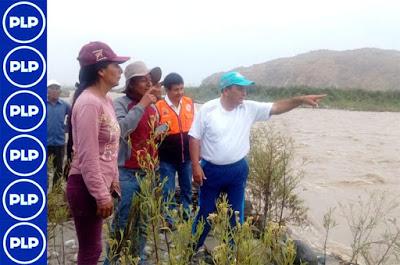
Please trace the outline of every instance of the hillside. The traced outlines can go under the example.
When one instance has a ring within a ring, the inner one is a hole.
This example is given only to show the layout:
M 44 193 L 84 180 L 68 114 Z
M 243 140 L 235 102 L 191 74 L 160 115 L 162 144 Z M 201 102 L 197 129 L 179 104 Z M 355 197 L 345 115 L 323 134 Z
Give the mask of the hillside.
M 341 51 L 323 50 L 314 51 L 287 58 L 282 58 L 246 67 L 239 67 L 231 70 L 238 71 L 254 81 L 259 85 L 264 86 L 282 87 L 303 86 L 322 88 L 358 88 L 368 90 L 400 90 L 400 51 L 392 50 L 385 50 L 373 48 L 361 48 L 363 49 Z M 217 85 L 221 73 L 216 73 L 204 79 L 201 86 Z

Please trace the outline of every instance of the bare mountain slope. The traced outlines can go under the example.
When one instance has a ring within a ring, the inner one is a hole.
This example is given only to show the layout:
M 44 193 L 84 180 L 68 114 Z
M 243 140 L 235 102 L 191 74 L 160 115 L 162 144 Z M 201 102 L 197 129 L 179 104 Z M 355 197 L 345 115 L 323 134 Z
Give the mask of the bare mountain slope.
M 369 90 L 400 90 L 400 51 L 392 50 L 386 50 L 371 48 L 365 48 L 361 49 L 342 51 L 320 50 L 307 53 L 288 58 L 282 58 L 255 65 L 248 67 L 241 67 L 231 70 L 236 70 L 253 80 L 259 85 L 281 87 L 300 86 L 302 85 L 314 87 L 357 88 Z M 202 85 L 217 85 L 221 73 L 216 73 L 203 80 Z

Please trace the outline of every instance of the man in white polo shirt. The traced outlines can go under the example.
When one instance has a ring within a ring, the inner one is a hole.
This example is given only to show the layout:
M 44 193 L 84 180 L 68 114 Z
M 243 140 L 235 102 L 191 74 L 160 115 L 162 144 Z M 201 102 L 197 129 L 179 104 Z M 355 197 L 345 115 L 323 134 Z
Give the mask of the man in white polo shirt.
M 190 154 L 192 162 L 193 180 L 200 185 L 199 211 L 194 223 L 193 230 L 194 232 L 199 221 L 204 219 L 205 223 L 204 231 L 196 247 L 201 247 L 210 229 L 207 219 L 208 215 L 216 210 L 216 201 L 221 192 L 225 192 L 232 209 L 240 212 L 240 222 L 244 221 L 244 195 L 247 177 L 249 172 L 248 165 L 245 159 L 250 149 L 250 132 L 252 124 L 257 121 L 266 121 L 273 115 L 284 113 L 304 104 L 317 107 L 319 101 L 326 95 L 311 95 L 295 97 L 270 103 L 265 103 L 246 100 L 246 87 L 255 83 L 247 79 L 238 72 L 228 72 L 222 76 L 220 81 L 221 97 L 205 103 L 197 114 L 189 132 L 190 138 Z M 235 219 L 231 218 L 231 224 L 235 226 Z

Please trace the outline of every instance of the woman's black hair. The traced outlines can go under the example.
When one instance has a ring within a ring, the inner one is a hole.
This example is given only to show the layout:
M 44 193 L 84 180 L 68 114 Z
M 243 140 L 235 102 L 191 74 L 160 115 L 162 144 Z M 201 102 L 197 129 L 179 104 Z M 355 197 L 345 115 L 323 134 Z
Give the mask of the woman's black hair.
M 98 71 L 107 67 L 111 62 L 109 61 L 102 61 L 100 62 L 95 64 L 82 67 L 81 68 L 79 72 L 79 83 L 75 84 L 76 89 L 73 97 L 72 106 L 74 105 L 77 99 L 84 90 L 89 87 L 93 85 L 99 80 Z
M 86 66 L 80 68 L 79 75 L 79 81 L 75 85 L 76 89 L 74 93 L 73 99 L 69 115 L 67 120 L 68 130 L 67 155 L 68 161 L 71 161 L 73 152 L 72 148 L 73 144 L 72 129 L 72 125 L 71 121 L 72 111 L 76 101 L 81 94 L 84 90 L 98 82 L 99 78 L 98 71 L 107 67 L 112 62 L 108 61 L 101 61 L 95 64 Z

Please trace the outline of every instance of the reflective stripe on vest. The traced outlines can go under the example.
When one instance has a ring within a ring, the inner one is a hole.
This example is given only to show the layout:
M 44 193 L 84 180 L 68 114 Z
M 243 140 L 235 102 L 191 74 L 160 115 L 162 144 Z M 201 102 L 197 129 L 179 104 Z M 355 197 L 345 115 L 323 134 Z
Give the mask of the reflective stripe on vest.
M 191 99 L 187 97 L 182 97 L 181 102 L 181 106 L 179 116 L 176 113 L 168 104 L 165 100 L 159 100 L 156 104 L 157 109 L 160 117 L 160 124 L 168 124 L 169 128 L 168 134 L 177 134 L 183 132 L 189 132 L 194 116 L 194 107 L 193 103 Z

